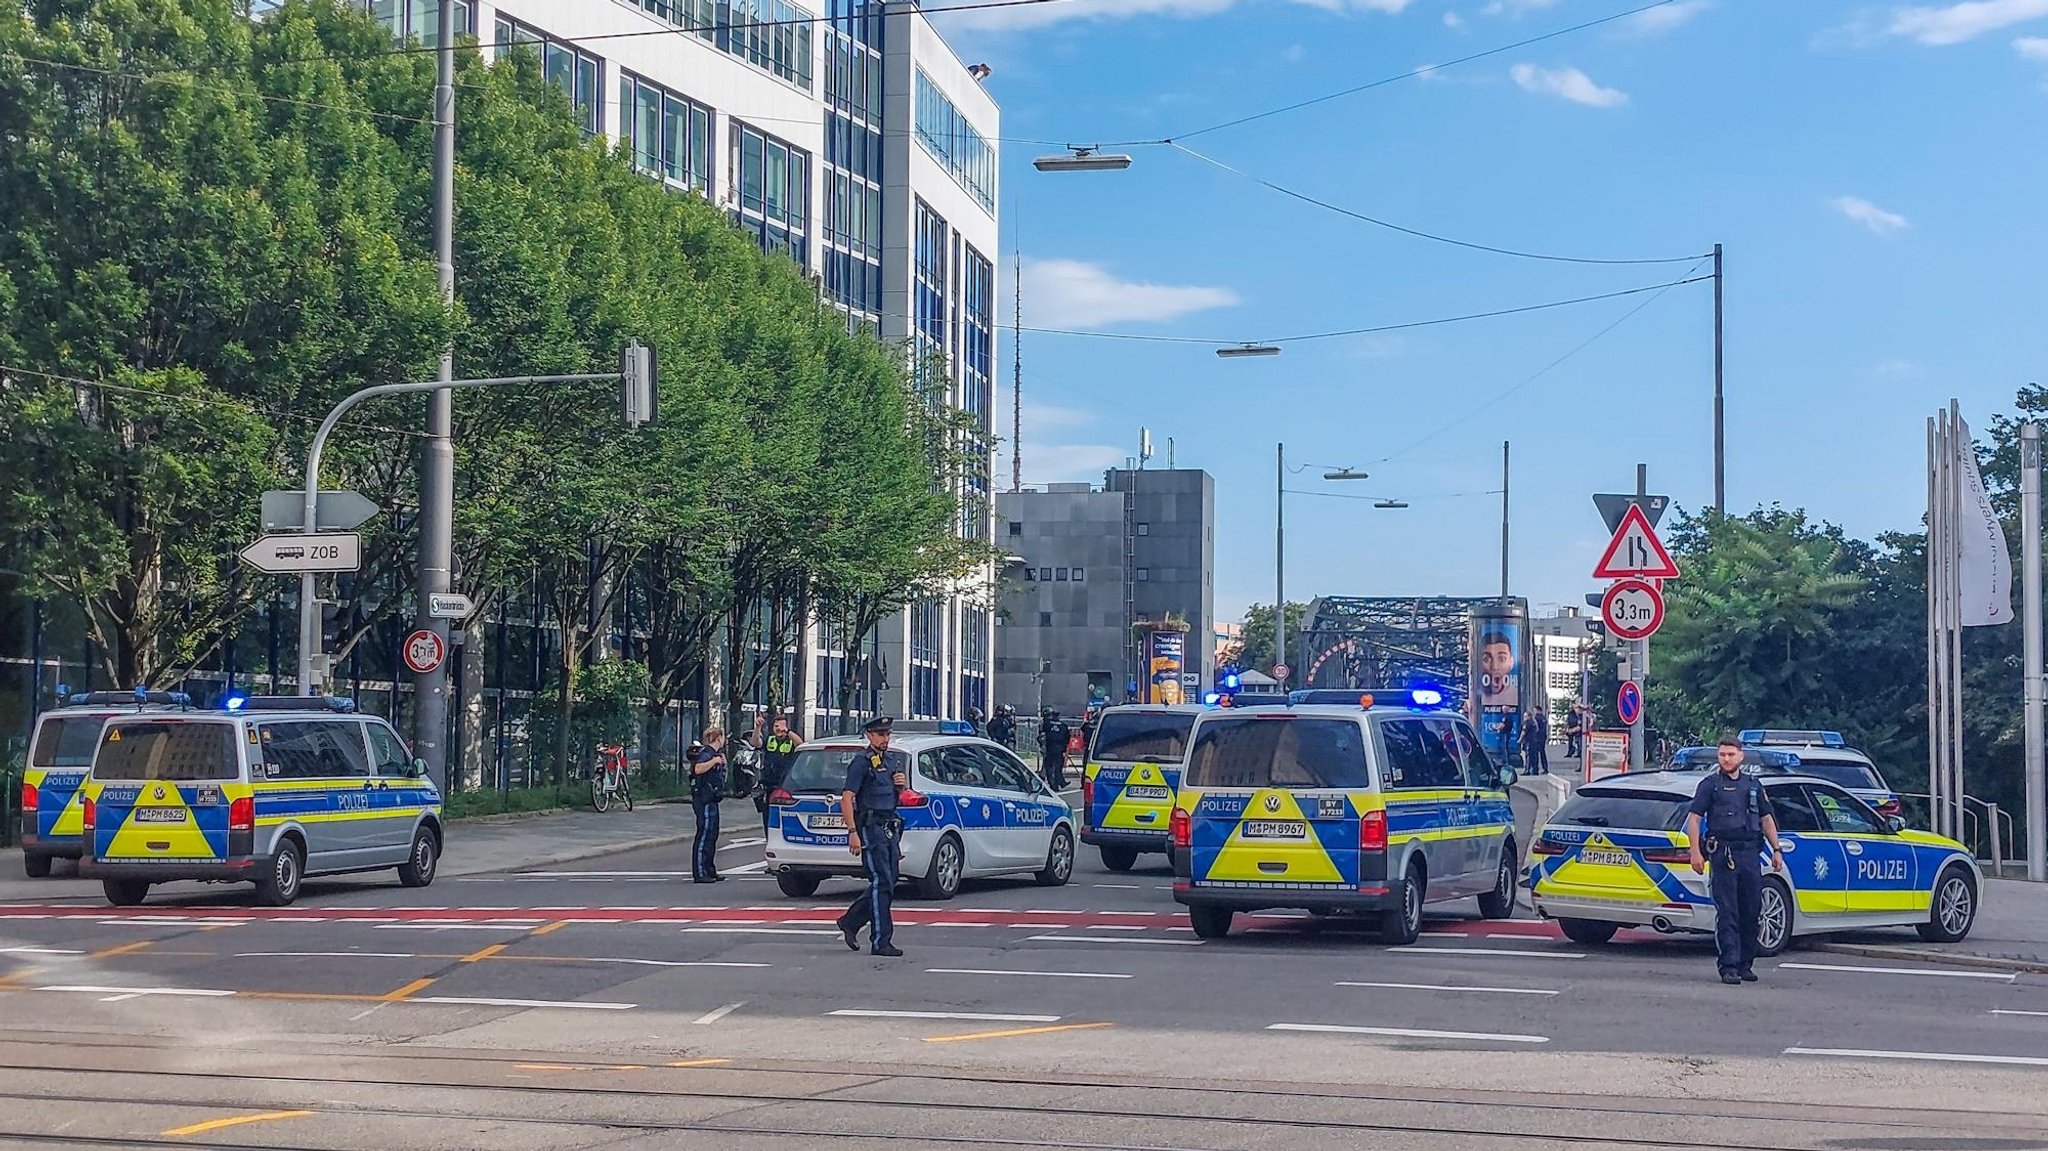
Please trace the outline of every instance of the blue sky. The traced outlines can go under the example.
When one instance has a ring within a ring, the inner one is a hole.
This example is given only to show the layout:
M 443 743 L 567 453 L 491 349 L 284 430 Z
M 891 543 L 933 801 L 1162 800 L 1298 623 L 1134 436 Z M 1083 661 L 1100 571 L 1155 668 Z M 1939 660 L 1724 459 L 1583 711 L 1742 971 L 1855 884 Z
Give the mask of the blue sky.
M 1781 501 L 1865 535 L 1915 525 L 1924 507 L 1924 419 L 1953 395 L 1978 428 L 2042 371 L 2048 184 L 2041 125 L 2048 108 L 2048 0 L 1873 6 L 1801 0 L 1680 0 L 1653 12 L 1242 126 L 1186 138 L 1188 148 L 1264 179 L 1393 223 L 1496 246 L 1584 257 L 1660 259 L 1725 247 L 1729 507 Z M 1095 479 L 1136 450 L 1139 426 L 1218 479 L 1217 608 L 1224 619 L 1273 594 L 1274 443 L 1285 440 L 1291 462 L 1367 469 L 1371 482 L 1325 485 L 1318 465 L 1290 477 L 1288 504 L 1289 595 L 1490 594 L 1498 582 L 1500 445 L 1513 441 L 1513 591 L 1539 604 L 1578 603 L 1605 535 L 1589 493 L 1632 490 L 1635 463 L 1648 463 L 1652 488 L 1693 509 L 1711 502 L 1712 287 L 1709 283 L 1518 316 L 1291 346 L 1277 359 L 1219 360 L 1208 346 L 1025 334 L 1025 482 Z M 1004 245 L 1022 247 L 1026 325 L 1237 341 L 1423 320 L 1617 291 L 1681 278 L 1695 265 L 1591 266 L 1509 258 L 1410 238 L 1299 202 L 1169 147 L 1137 147 L 1125 173 L 1038 174 L 1037 144 L 1157 139 L 1420 68 L 1636 7 L 1630 0 L 1075 0 L 939 19 L 955 50 L 994 69 L 989 85 L 1004 109 Z M 1008 427 L 1009 335 L 1004 334 L 1000 425 Z M 1405 498 L 1408 510 L 1379 510 L 1357 495 Z

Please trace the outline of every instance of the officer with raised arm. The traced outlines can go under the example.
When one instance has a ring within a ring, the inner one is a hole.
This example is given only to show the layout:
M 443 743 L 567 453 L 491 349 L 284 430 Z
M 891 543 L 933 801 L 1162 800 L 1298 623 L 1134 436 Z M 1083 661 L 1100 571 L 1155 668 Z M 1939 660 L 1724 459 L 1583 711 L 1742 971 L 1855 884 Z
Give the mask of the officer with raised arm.
M 1766 842 L 1771 847 L 1773 871 L 1785 868 L 1777 826 L 1764 786 L 1756 777 L 1742 773 L 1743 748 L 1735 734 L 1724 734 L 1717 743 L 1717 770 L 1702 780 L 1690 805 L 1686 823 L 1692 869 L 1697 873 L 1706 871 L 1711 858 L 1710 891 L 1715 910 L 1718 963 L 1721 982 L 1732 985 L 1758 980 L 1753 965 L 1758 949 L 1759 922 L 1763 880 L 1759 852 Z
M 906 753 L 890 748 L 892 718 L 881 715 L 864 726 L 869 748 L 850 757 L 840 805 L 849 830 L 849 849 L 862 860 L 869 884 L 836 922 L 849 949 L 859 951 L 858 932 L 871 924 L 871 953 L 883 957 L 900 957 L 904 953 L 893 945 L 892 897 L 899 878 L 900 846 L 903 823 L 897 812 L 899 793 L 907 788 L 911 764 Z

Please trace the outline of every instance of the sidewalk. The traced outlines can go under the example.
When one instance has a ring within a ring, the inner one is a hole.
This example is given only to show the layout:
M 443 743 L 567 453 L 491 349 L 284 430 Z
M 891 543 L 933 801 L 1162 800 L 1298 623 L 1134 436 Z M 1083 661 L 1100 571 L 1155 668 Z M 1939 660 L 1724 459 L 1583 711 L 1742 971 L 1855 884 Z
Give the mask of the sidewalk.
M 1874 957 L 2004 970 L 2048 973 L 2048 885 L 2015 880 L 1983 879 L 1979 915 L 1971 935 L 1958 944 L 1928 944 L 1899 932 L 1844 933 L 1816 946 L 1817 950 Z

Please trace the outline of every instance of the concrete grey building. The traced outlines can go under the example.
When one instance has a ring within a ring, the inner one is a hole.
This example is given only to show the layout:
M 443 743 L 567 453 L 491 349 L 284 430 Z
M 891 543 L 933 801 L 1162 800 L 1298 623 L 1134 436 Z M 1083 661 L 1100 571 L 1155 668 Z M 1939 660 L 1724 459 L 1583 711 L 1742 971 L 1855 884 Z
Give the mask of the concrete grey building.
M 996 633 L 995 701 L 1029 713 L 1042 703 L 1073 715 L 1092 702 L 1121 702 L 1141 675 L 1142 651 L 1134 625 L 1173 616 L 1187 621 L 1186 672 L 1197 679 L 1189 694 L 1198 695 L 1213 678 L 1212 626 L 1215 493 L 1213 477 L 1199 469 L 1117 470 L 1107 472 L 1102 487 L 1077 482 L 996 495 L 997 543 L 1014 557 L 1002 579 Z

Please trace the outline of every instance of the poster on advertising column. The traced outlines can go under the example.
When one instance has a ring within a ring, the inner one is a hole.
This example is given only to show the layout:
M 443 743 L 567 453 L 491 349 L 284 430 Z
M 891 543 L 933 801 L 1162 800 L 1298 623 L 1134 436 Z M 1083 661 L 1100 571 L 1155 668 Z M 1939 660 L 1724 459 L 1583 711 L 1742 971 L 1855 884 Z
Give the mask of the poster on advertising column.
M 1526 667 L 1529 649 L 1527 611 L 1521 600 L 1475 607 L 1469 617 L 1469 706 L 1483 745 L 1497 763 L 1521 769 L 1522 761 L 1520 740 Z M 1540 700 L 1541 690 L 1525 693 Z
M 1160 629 L 1148 632 L 1145 640 L 1147 677 L 1144 702 L 1155 704 L 1181 704 L 1186 698 L 1182 680 L 1185 663 L 1187 631 Z

